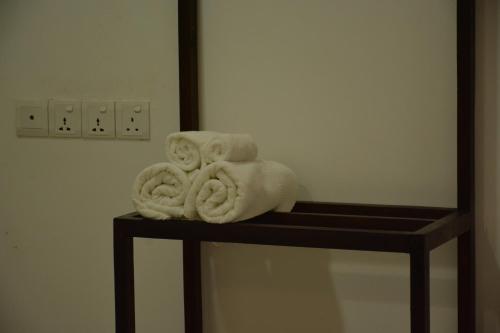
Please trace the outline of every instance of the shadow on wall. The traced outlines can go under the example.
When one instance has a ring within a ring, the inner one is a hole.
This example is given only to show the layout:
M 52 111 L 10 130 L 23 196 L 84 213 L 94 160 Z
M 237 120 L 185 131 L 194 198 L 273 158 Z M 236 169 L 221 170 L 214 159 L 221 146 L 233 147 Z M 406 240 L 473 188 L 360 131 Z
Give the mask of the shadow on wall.
M 311 249 L 264 246 L 254 246 L 230 244 L 215 245 L 209 242 L 204 249 L 204 281 L 204 323 L 206 332 L 230 333 L 279 332 L 295 333 L 310 332 L 344 332 L 340 310 L 329 268 L 331 255 L 329 251 Z
M 498 225 L 500 218 L 498 200 L 498 190 L 500 185 L 498 177 L 498 171 L 500 155 L 498 153 L 498 129 L 499 125 L 498 112 L 498 78 L 498 49 L 499 7 L 497 1 L 491 0 L 483 0 L 478 2 L 477 24 L 476 58 L 477 62 L 476 73 L 477 88 L 476 99 L 476 157 L 477 229 L 476 233 L 477 259 L 478 331 L 482 333 L 492 333 L 500 331 L 500 299 L 498 291 L 500 287 L 500 237 Z
M 309 332 L 330 333 L 365 332 L 367 327 L 384 328 L 389 332 L 400 332 L 408 330 L 410 324 L 409 299 L 409 279 L 408 256 L 404 254 L 370 253 L 361 251 L 332 251 L 321 249 L 225 244 L 203 243 L 203 274 L 204 326 L 207 333 L 232 333 L 277 332 L 298 333 Z M 446 323 L 434 323 L 443 332 L 456 332 L 456 317 L 450 319 L 449 313 L 455 313 L 456 296 L 456 280 L 453 274 L 455 263 L 448 267 L 441 262 L 445 261 L 449 266 L 448 253 L 456 251 L 454 242 L 438 249 L 433 261 L 433 267 L 439 267 L 438 273 L 431 276 L 432 294 L 431 301 L 438 317 L 446 316 Z M 388 317 L 399 319 L 388 322 Z

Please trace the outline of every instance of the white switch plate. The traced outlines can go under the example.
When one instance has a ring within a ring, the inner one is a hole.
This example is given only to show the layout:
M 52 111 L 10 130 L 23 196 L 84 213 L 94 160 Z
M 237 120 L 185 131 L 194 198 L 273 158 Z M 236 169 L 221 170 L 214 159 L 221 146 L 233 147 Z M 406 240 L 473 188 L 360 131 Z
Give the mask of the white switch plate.
M 82 104 L 82 126 L 83 136 L 89 138 L 115 138 L 115 117 L 114 102 L 110 101 L 84 101 Z
M 149 139 L 149 101 L 120 101 L 115 103 L 116 117 L 116 137 L 119 139 L 132 139 L 145 140 Z
M 58 137 L 81 137 L 81 102 L 73 100 L 59 100 L 51 99 L 49 102 L 49 136 Z
M 47 101 L 16 101 L 16 132 L 18 136 L 48 136 L 48 126 L 47 105 Z

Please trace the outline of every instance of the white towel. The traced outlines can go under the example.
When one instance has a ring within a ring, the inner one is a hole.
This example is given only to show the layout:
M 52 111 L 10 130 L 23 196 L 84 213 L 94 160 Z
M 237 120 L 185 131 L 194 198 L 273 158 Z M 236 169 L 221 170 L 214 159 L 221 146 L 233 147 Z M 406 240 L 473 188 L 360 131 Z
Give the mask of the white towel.
M 162 220 L 177 217 L 183 216 L 184 212 L 184 205 L 191 183 L 186 173 L 171 163 L 158 163 L 148 167 L 139 173 L 135 180 L 132 191 L 132 200 L 136 209 L 142 216 L 154 219 L 158 219 Z
M 174 133 L 169 135 L 166 140 L 166 153 L 169 160 L 174 163 L 183 170 L 189 172 L 203 167 L 216 161 L 224 160 L 229 161 L 248 161 L 255 160 L 257 153 L 257 147 L 252 137 L 247 134 L 234 134 L 203 131 L 189 131 Z
M 200 150 L 202 146 L 215 136 L 218 133 L 205 131 L 188 131 L 184 132 L 179 132 L 168 135 L 166 139 L 166 155 L 169 160 L 183 170 L 188 172 L 200 168 L 202 163 L 202 159 Z
M 233 134 L 219 133 L 201 147 L 202 163 L 205 166 L 217 161 L 230 161 L 234 162 L 247 161 L 252 161 L 256 159 L 258 151 L 256 143 L 250 135 L 246 134 Z
M 267 161 L 234 162 L 218 161 L 202 169 L 194 181 L 186 199 L 184 215 L 191 219 L 200 218 L 207 222 L 216 223 L 223 223 L 239 221 L 251 218 L 271 210 L 289 212 L 295 205 L 297 185 L 295 174 L 287 167 L 277 162 Z

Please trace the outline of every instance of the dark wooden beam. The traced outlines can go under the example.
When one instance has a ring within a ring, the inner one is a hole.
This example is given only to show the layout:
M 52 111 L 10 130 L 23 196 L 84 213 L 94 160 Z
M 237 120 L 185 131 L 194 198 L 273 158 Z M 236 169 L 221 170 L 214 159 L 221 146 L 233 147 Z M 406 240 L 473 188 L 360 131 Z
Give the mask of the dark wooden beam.
M 476 328 L 476 319 L 475 266 L 475 239 L 474 225 L 472 224 L 471 230 L 458 237 L 458 266 L 457 270 L 458 284 L 457 288 L 458 296 L 458 333 L 474 333 Z
M 425 235 L 427 241 L 427 245 L 430 251 L 431 250 L 469 231 L 473 226 L 473 216 L 470 214 L 463 214 L 459 212 L 455 212 L 431 223 L 417 231 L 417 234 Z
M 451 213 L 456 209 L 452 208 L 428 207 L 389 205 L 361 204 L 355 203 L 338 203 L 324 202 L 298 201 L 292 211 L 308 213 L 338 214 L 351 215 L 377 216 L 414 218 L 433 219 L 439 219 Z
M 186 241 L 208 241 L 253 244 L 305 247 L 376 251 L 391 252 L 410 252 L 411 243 L 415 237 L 422 237 L 412 232 L 404 231 L 384 230 L 348 229 L 308 226 L 288 225 L 280 224 L 277 220 L 276 224 L 242 223 L 214 224 L 196 221 L 169 220 L 168 222 L 143 219 L 128 219 L 123 221 L 129 233 L 134 237 L 169 239 L 178 239 Z
M 114 269 L 115 303 L 115 325 L 117 333 L 135 333 L 134 279 L 133 248 L 133 239 L 128 231 L 127 224 L 115 219 L 113 226 Z
M 198 81 L 198 35 L 197 12 L 197 0 L 178 0 L 178 37 L 179 59 L 179 79 L 180 131 L 199 130 L 199 122 Z
M 201 333 L 203 328 L 202 321 L 202 292 L 201 269 L 201 254 L 200 241 L 194 240 L 185 240 L 183 243 L 183 280 L 184 284 L 183 288 L 184 292 L 184 311 L 185 333 Z
M 319 227 L 336 228 L 374 230 L 411 231 L 416 231 L 434 222 L 434 220 L 426 219 L 398 217 L 386 217 L 374 216 L 352 215 L 329 214 L 317 213 L 304 213 L 294 212 L 290 213 L 280 212 L 270 212 L 265 214 L 241 223 L 248 224 L 267 225 L 288 226 Z
M 473 211 L 474 207 L 474 147 L 475 101 L 474 97 L 475 93 L 475 0 L 458 0 L 457 25 L 457 122 L 457 162 L 458 210 L 465 212 Z
M 180 107 L 179 114 L 181 131 L 199 130 L 199 110 L 198 87 L 198 27 L 197 0 L 178 0 L 178 36 L 179 58 L 179 99 Z M 202 306 L 200 240 L 183 240 L 183 257 L 185 333 L 202 333 Z
M 475 102 L 474 98 L 475 94 L 475 10 L 476 4 L 475 0 L 458 0 L 457 25 L 458 29 L 457 48 L 458 107 L 457 126 L 457 157 L 458 207 L 459 211 L 471 213 L 473 219 L 475 208 L 475 182 L 474 178 L 475 160 L 474 152 Z M 458 333 L 475 333 L 476 318 L 475 265 L 475 242 L 474 223 L 472 223 L 470 230 L 458 237 L 457 261 L 458 269 Z
M 423 246 L 413 249 L 410 255 L 410 288 L 411 295 L 410 299 L 411 305 L 411 333 L 430 333 L 430 270 L 429 251 Z

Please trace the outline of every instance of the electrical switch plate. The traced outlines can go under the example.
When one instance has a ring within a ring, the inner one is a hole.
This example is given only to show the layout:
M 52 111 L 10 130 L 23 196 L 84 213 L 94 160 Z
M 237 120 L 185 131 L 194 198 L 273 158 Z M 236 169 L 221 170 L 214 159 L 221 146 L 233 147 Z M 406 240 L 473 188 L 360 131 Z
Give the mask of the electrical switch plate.
M 149 139 L 149 101 L 121 101 L 116 103 L 116 137 L 120 139 L 132 139 L 145 140 Z
M 89 138 L 115 138 L 115 117 L 114 102 L 110 101 L 84 101 L 82 104 L 82 119 L 83 123 L 82 126 L 83 136 Z
M 81 137 L 81 102 L 70 100 L 57 100 L 51 99 L 49 102 L 49 136 L 58 137 Z
M 16 132 L 18 136 L 48 136 L 48 126 L 47 105 L 46 101 L 18 101 L 16 104 Z

